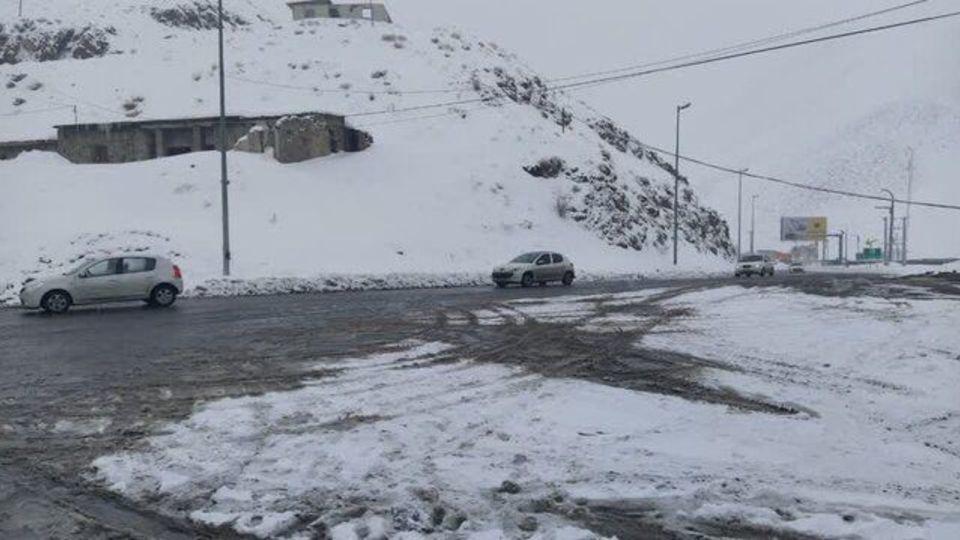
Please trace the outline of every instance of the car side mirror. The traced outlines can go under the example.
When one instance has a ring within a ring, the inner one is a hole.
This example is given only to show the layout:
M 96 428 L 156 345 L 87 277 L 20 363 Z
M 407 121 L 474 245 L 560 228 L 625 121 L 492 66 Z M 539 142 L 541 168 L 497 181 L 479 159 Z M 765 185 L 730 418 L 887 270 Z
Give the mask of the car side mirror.
M 83 278 L 88 278 L 89 276 L 89 272 L 86 270 L 85 270 L 78 274 L 78 277 Z

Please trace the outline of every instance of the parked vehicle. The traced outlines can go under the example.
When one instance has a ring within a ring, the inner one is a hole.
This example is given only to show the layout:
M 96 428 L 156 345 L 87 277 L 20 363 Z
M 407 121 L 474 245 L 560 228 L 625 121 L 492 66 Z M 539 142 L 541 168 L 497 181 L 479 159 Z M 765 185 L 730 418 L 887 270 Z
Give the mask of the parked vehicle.
M 803 264 L 799 262 L 794 262 L 789 265 L 789 273 L 805 273 L 805 268 Z
M 492 278 L 495 284 L 501 288 L 505 287 L 509 284 L 519 284 L 524 287 L 529 287 L 536 283 L 544 285 L 550 282 L 560 282 L 566 286 L 570 286 L 575 278 L 574 264 L 558 253 L 546 252 L 530 252 L 517 257 L 508 263 L 495 268 L 492 274 Z
M 50 313 L 64 313 L 73 305 L 82 305 L 112 302 L 141 300 L 158 307 L 168 307 L 174 304 L 178 295 L 183 291 L 182 273 L 179 267 L 166 258 L 142 255 L 124 255 L 115 257 L 92 259 L 61 275 L 27 280 L 19 294 L 22 307 L 34 309 L 39 308 Z
M 776 272 L 772 261 L 761 255 L 754 255 L 744 255 L 740 256 L 737 262 L 734 273 L 735 277 L 749 277 L 755 275 L 762 277 L 767 276 L 773 276 Z

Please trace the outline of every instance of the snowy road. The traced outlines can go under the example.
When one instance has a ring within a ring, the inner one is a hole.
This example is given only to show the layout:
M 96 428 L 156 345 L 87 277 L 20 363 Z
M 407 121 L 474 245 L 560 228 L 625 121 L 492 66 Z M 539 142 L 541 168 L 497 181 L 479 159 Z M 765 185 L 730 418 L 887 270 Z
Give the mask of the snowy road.
M 623 538 L 778 534 L 788 538 L 835 536 L 940 538 L 960 530 L 960 396 L 960 343 L 954 334 L 958 288 L 947 280 L 811 275 L 749 281 L 717 280 L 593 284 L 574 287 L 499 291 L 487 288 L 191 300 L 168 312 L 131 307 L 83 310 L 56 319 L 1 309 L 0 458 L 0 536 L 45 537 L 57 534 L 104 538 L 117 531 L 135 536 L 308 535 L 325 526 L 344 539 L 405 531 L 409 538 L 590 537 L 592 533 Z

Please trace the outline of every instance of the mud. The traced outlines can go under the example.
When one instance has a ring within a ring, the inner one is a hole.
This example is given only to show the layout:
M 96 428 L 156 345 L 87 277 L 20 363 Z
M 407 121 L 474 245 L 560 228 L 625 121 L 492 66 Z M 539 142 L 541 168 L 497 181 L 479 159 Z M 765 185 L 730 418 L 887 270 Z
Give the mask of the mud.
M 543 376 L 577 378 L 627 389 L 720 404 L 757 414 L 795 414 L 797 409 L 765 399 L 701 385 L 697 374 L 705 369 L 737 370 L 698 358 L 636 347 L 643 333 L 664 331 L 664 324 L 688 314 L 681 309 L 663 308 L 662 301 L 687 291 L 738 284 L 750 287 L 789 286 L 816 295 L 924 295 L 956 290 L 953 282 L 929 277 L 894 280 L 857 276 L 805 276 L 752 281 L 710 280 L 589 284 L 569 289 L 557 287 L 502 291 L 485 288 L 191 300 L 168 312 L 131 307 L 78 310 L 65 317 L 47 317 L 0 309 L 0 370 L 5 375 L 0 381 L 0 538 L 218 538 L 236 536 L 228 530 L 202 528 L 180 516 L 160 515 L 150 508 L 118 498 L 88 479 L 89 465 L 97 456 L 140 447 L 148 435 L 164 431 L 166 424 L 187 418 L 199 402 L 299 388 L 305 381 L 336 375 L 336 370 L 323 367 L 324 360 L 363 356 L 404 340 L 444 341 L 457 348 L 429 362 L 442 362 L 454 357 L 519 366 Z M 587 331 L 574 322 L 547 323 L 519 316 L 501 325 L 482 325 L 474 312 L 486 309 L 510 310 L 512 300 L 543 300 L 570 294 L 605 294 L 649 288 L 666 286 L 670 291 L 633 305 L 611 305 L 597 299 L 594 316 L 633 313 L 644 323 L 604 333 Z M 700 524 L 694 532 L 664 527 L 650 509 L 606 503 L 557 509 L 600 533 L 628 538 L 763 537 L 763 532 L 732 524 Z M 328 429 L 346 429 L 377 418 L 345 417 Z M 459 314 L 464 324 L 451 324 L 450 313 Z

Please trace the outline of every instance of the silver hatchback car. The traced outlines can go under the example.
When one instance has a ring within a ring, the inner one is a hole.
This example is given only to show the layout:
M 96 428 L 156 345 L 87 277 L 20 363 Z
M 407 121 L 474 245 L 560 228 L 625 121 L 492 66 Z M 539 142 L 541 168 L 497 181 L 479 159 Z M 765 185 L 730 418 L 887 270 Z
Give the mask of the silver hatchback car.
M 174 304 L 178 295 L 183 291 L 182 273 L 179 267 L 166 258 L 138 254 L 92 259 L 86 261 L 62 275 L 27 280 L 19 294 L 22 307 L 34 309 L 39 308 L 51 313 L 64 313 L 73 305 L 80 305 L 141 300 L 158 307 L 168 307 Z
M 560 282 L 566 286 L 572 285 L 575 277 L 574 267 L 571 261 L 558 253 L 546 252 L 531 252 L 519 256 L 508 263 L 496 267 L 492 273 L 492 279 L 497 286 L 502 288 L 512 283 L 519 284 L 524 287 L 529 287 L 536 283 L 543 285 L 549 282 Z

